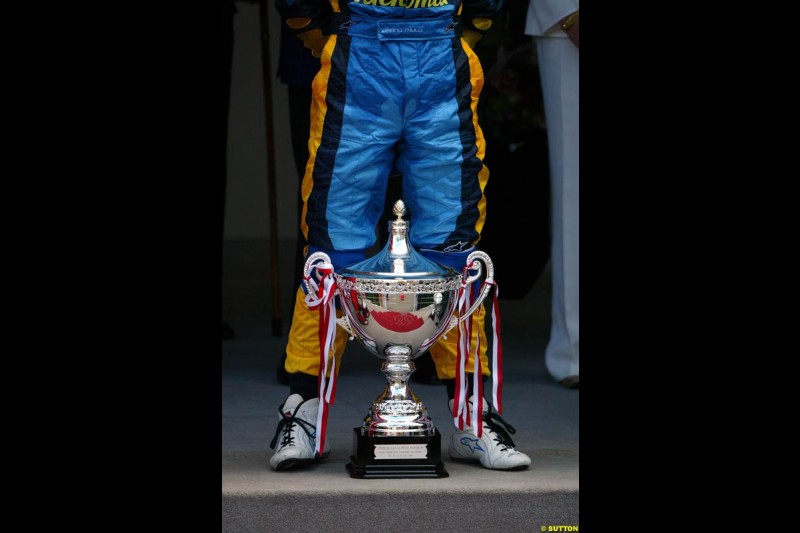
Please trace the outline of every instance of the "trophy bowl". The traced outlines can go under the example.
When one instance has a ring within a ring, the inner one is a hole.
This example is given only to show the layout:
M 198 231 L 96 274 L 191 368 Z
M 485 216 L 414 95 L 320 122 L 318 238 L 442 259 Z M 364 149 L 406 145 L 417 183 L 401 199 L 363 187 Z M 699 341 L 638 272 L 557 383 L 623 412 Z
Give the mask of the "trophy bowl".
M 383 250 L 374 256 L 333 274 L 339 306 L 345 313 L 336 322 L 370 352 L 383 360 L 381 368 L 388 382 L 384 391 L 373 403 L 359 430 L 361 437 L 392 437 L 411 438 L 404 449 L 413 450 L 413 438 L 439 437 L 423 403 L 409 387 L 409 379 L 414 370 L 413 359 L 421 355 L 480 306 L 488 293 L 494 273 L 492 262 L 487 254 L 476 250 L 468 255 L 463 273 L 429 260 L 413 249 L 408 240 L 408 223 L 403 220 L 406 205 L 398 199 L 393 210 L 398 219 L 390 221 L 389 240 Z M 304 269 L 304 279 L 308 279 L 316 267 L 332 270 L 329 256 L 322 251 L 308 256 Z M 458 311 L 461 295 L 483 276 L 485 266 L 485 282 L 474 300 Z M 400 459 L 419 459 L 412 450 L 410 457 L 401 455 Z

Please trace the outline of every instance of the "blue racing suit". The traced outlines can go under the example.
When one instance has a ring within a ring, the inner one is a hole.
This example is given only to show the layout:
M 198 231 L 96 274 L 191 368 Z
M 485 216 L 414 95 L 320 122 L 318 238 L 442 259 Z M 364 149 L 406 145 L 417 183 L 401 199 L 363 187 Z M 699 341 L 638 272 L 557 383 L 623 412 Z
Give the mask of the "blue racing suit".
M 364 259 L 376 240 L 376 225 L 383 211 L 388 176 L 394 166 L 402 175 L 402 197 L 410 216 L 409 242 L 429 259 L 461 271 L 468 255 L 479 241 L 486 214 L 486 200 L 483 193 L 490 172 L 483 164 L 485 143 L 477 118 L 478 101 L 484 80 L 480 62 L 469 45 L 490 27 L 504 0 L 275 0 L 283 21 L 320 57 L 321 69 L 313 81 L 308 160 L 301 190 L 304 203 L 300 226 L 309 243 L 309 254 L 320 250 L 329 255 L 337 272 Z M 298 291 L 287 351 L 286 371 L 316 375 L 319 363 L 318 313 L 307 310 L 302 289 Z M 455 334 L 438 342 L 431 350 L 440 378 L 455 378 Z M 481 340 L 481 358 L 485 358 L 482 309 L 473 314 Z M 335 352 L 340 358 L 346 337 L 338 335 Z M 485 360 L 484 374 L 490 373 Z

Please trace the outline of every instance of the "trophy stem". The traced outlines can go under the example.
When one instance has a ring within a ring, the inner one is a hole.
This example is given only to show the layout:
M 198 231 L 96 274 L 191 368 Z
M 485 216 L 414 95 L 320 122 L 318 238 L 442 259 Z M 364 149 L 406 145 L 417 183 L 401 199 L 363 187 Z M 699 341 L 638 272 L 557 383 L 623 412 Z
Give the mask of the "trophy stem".
M 408 355 L 393 355 L 386 358 L 381 366 L 381 370 L 386 376 L 388 383 L 386 393 L 382 396 L 385 400 L 398 401 L 412 400 L 415 399 L 408 385 L 411 374 L 415 371 L 415 365 L 411 361 Z
M 411 390 L 408 382 L 415 368 L 410 356 L 412 351 L 410 345 L 391 345 L 386 348 L 386 358 L 380 367 L 388 382 L 382 394 L 374 401 L 370 410 L 362 425 L 362 433 L 366 435 L 415 436 L 429 436 L 434 434 L 433 424 L 427 414 L 427 409 L 423 403 Z

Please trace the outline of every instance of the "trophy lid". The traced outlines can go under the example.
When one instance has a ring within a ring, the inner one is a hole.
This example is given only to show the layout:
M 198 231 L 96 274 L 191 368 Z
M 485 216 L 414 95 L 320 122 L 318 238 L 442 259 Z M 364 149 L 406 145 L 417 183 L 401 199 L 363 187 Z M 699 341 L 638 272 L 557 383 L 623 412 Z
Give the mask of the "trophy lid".
M 344 269 L 341 273 L 342 277 L 352 278 L 375 279 L 427 279 L 460 278 L 460 274 L 453 269 L 430 260 L 424 257 L 413 248 L 408 240 L 409 223 L 402 219 L 407 209 L 402 200 L 397 200 L 392 210 L 397 219 L 389 222 L 389 239 L 385 247 L 377 254 L 361 262 Z

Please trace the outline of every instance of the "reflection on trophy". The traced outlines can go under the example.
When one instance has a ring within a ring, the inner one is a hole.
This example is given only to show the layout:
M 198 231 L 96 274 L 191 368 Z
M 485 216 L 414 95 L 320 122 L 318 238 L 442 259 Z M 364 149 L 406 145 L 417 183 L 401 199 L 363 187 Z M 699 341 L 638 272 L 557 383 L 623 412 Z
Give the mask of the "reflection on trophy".
M 335 321 L 369 351 L 384 360 L 380 368 L 388 382 L 384 391 L 373 403 L 361 426 L 354 428 L 354 453 L 347 468 L 353 478 L 436 478 L 449 476 L 441 460 L 441 435 L 428 416 L 426 406 L 409 388 L 409 379 L 414 370 L 413 359 L 423 354 L 441 337 L 464 320 L 480 306 L 489 292 L 494 273 L 492 262 L 487 254 L 476 250 L 468 256 L 464 274 L 427 259 L 412 248 L 407 238 L 409 226 L 403 219 L 406 205 L 399 199 L 394 206 L 396 220 L 390 221 L 389 241 L 380 253 L 333 275 L 336 283 L 336 295 L 345 315 Z M 482 262 L 486 269 L 485 283 L 474 301 L 456 315 L 460 297 L 483 274 Z M 329 256 L 318 251 L 307 258 L 304 270 L 305 279 L 312 279 L 312 269 L 331 269 Z

